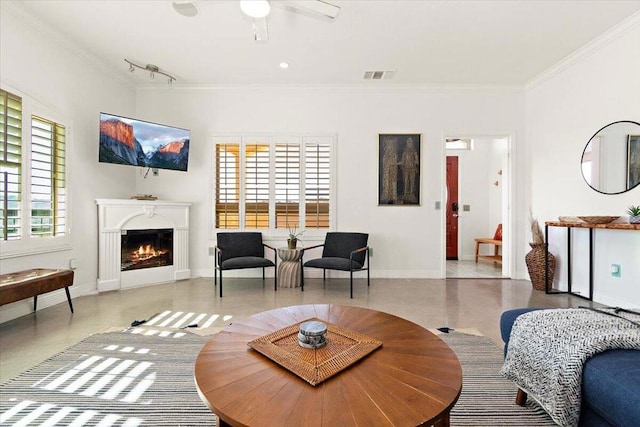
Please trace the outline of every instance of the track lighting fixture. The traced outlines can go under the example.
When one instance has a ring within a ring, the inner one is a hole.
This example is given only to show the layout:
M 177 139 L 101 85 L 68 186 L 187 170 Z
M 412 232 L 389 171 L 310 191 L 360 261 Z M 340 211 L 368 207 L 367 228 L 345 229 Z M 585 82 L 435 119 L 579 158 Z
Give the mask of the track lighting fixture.
M 144 70 L 149 71 L 151 79 L 155 79 L 155 73 L 160 74 L 168 78 L 168 84 L 173 84 L 171 83 L 177 79 L 175 77 L 163 71 L 157 66 L 152 64 L 148 64 L 144 66 L 139 65 L 125 58 L 124 60 L 129 64 L 129 70 L 132 74 L 136 68 Z

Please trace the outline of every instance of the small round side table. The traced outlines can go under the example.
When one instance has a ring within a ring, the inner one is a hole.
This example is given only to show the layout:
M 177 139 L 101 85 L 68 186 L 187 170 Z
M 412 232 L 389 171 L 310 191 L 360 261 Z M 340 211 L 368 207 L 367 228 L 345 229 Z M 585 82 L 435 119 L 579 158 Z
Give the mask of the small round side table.
M 278 266 L 278 282 L 279 287 L 285 287 L 287 288 L 300 286 L 300 260 L 302 253 L 302 249 L 290 249 L 286 247 L 276 249 L 281 261 Z

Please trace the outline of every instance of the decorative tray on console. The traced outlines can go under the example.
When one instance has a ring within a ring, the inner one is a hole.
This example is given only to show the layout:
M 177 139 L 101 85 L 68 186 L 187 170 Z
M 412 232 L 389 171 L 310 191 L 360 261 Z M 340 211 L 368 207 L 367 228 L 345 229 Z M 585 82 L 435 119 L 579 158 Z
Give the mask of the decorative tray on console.
M 314 386 L 322 382 L 352 365 L 382 346 L 382 342 L 354 331 L 315 318 L 311 318 L 268 334 L 249 342 L 248 346 L 290 371 Z M 318 321 L 326 324 L 327 328 L 326 338 L 327 344 L 321 348 L 313 349 L 301 347 L 298 342 L 299 324 L 309 321 Z
M 607 224 L 619 218 L 619 216 L 578 216 L 579 219 L 590 224 Z

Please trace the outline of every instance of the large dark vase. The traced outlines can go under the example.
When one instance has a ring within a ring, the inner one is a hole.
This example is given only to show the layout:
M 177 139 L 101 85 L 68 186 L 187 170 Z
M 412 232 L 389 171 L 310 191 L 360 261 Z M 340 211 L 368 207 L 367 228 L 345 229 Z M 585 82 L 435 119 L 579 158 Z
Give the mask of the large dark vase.
M 535 290 L 545 290 L 545 243 L 529 243 L 532 249 L 526 254 L 525 259 L 532 285 Z M 548 255 L 548 280 L 550 288 L 552 288 L 555 269 L 555 257 L 550 252 Z
M 292 238 L 294 239 L 287 239 L 288 247 L 290 249 L 296 249 L 297 245 L 297 238 Z

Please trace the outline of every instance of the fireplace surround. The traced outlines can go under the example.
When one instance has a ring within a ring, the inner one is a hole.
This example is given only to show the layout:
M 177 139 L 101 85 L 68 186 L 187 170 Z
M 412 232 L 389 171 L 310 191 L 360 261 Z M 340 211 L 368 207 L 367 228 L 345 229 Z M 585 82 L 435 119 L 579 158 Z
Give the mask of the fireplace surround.
M 189 265 L 189 203 L 153 200 L 117 199 L 97 199 L 98 210 L 99 272 L 97 286 L 99 292 L 129 288 L 186 279 L 191 276 Z M 137 246 L 132 251 L 131 246 Z

